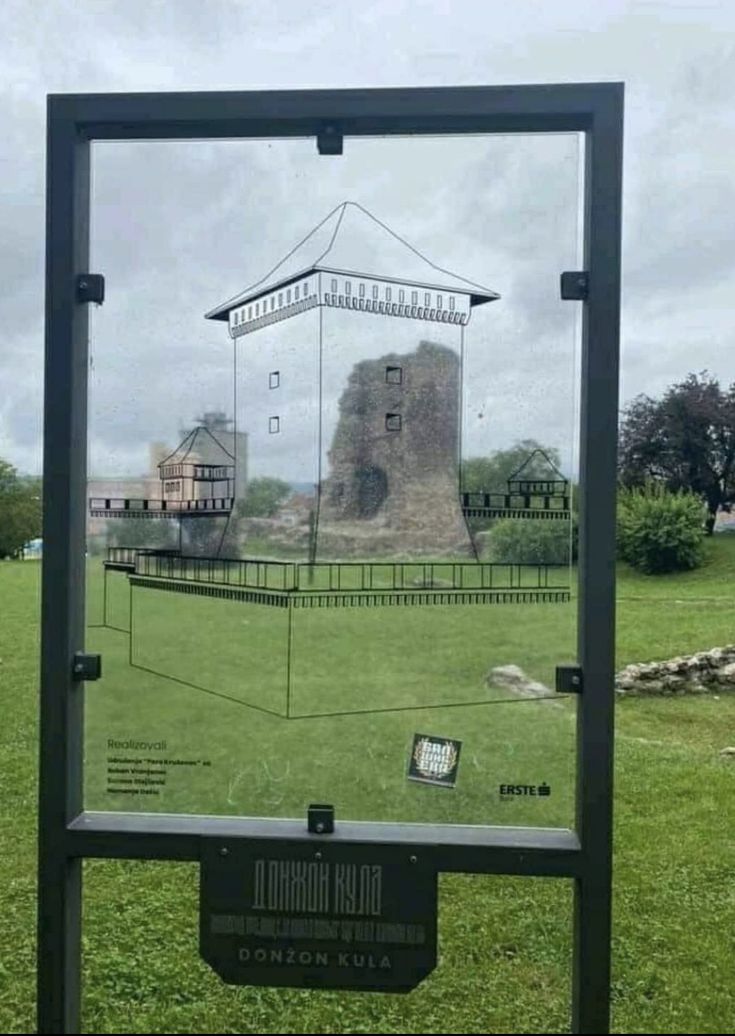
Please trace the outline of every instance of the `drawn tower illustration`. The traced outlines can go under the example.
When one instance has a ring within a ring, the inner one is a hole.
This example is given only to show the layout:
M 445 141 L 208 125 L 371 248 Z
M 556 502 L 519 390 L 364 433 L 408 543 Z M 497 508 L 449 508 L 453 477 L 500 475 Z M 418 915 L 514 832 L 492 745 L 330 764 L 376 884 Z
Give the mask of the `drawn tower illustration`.
M 238 430 L 248 433 L 251 476 L 276 478 L 309 490 L 308 535 L 301 538 L 303 560 L 322 561 L 345 558 L 470 557 L 473 549 L 460 497 L 462 366 L 465 334 L 474 307 L 499 299 L 498 293 L 437 266 L 357 203 L 345 202 L 336 208 L 263 278 L 206 314 L 209 319 L 226 321 L 235 349 L 236 421 Z
M 264 278 L 205 315 L 226 323 L 233 342 L 234 428 L 222 416 L 194 428 L 159 465 L 161 495 L 140 500 L 90 498 L 91 516 L 179 518 L 179 547 L 113 546 L 103 563 L 102 624 L 130 631 L 130 663 L 283 719 L 376 712 L 474 703 L 475 684 L 456 686 L 453 673 L 427 693 L 417 685 L 414 662 L 417 631 L 441 658 L 456 659 L 463 625 L 447 621 L 447 610 L 569 602 L 569 560 L 493 561 L 475 553 L 469 521 L 496 518 L 570 521 L 569 482 L 542 450 L 531 453 L 503 485 L 467 490 L 461 485 L 463 385 L 466 333 L 474 308 L 499 298 L 497 293 L 436 266 L 358 204 L 344 203 L 334 210 Z M 318 700 L 323 644 L 348 653 L 352 663 L 348 689 L 326 704 Z M 156 616 L 165 615 L 185 629 L 197 664 L 169 651 L 156 631 Z M 372 657 L 373 636 L 356 637 L 353 609 L 360 611 L 365 631 L 378 629 L 380 646 L 394 661 L 389 687 Z M 256 513 L 255 480 L 281 480 L 266 515 Z M 226 642 L 236 654 L 221 653 Z

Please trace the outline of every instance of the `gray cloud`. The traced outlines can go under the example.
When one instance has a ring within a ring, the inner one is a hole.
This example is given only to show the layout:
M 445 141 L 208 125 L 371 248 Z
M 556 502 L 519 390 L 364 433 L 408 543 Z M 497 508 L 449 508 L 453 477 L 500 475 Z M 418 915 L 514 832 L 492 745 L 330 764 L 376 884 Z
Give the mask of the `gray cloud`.
M 539 1 L 497 6 L 476 0 L 357 4 L 211 2 L 52 3 L 11 2 L 6 4 L 0 75 L 4 130 L 0 143 L 0 301 L 5 325 L 0 357 L 0 454 L 26 470 L 39 470 L 41 422 L 45 93 L 60 91 L 208 89 L 625 79 L 627 83 L 624 279 L 623 396 L 658 391 L 690 370 L 708 367 L 726 381 L 735 379 L 730 310 L 735 285 L 732 114 L 735 12 L 729 4 L 565 4 L 562 9 Z M 525 435 L 553 436 L 568 421 L 574 309 L 555 298 L 557 273 L 574 262 L 574 157 L 560 145 L 547 151 L 519 141 L 445 155 L 423 140 L 412 153 L 412 169 L 392 172 L 352 141 L 327 176 L 311 142 L 294 143 L 285 161 L 275 162 L 279 144 L 96 145 L 94 259 L 108 279 L 108 303 L 93 317 L 93 456 L 126 472 L 144 463 L 148 440 L 171 437 L 204 406 L 229 406 L 231 345 L 222 326 L 202 321 L 203 311 L 258 277 L 335 204 L 349 196 L 361 201 L 439 263 L 500 290 L 503 298 L 469 326 L 489 351 L 469 398 L 477 413 L 494 413 L 490 431 L 476 430 L 478 448 Z M 432 161 L 447 174 L 432 177 Z

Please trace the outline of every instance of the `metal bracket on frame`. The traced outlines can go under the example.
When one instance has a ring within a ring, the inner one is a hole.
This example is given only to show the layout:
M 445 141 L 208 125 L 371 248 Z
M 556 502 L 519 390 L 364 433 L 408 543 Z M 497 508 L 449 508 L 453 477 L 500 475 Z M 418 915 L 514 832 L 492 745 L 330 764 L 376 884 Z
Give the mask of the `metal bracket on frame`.
M 338 127 L 331 123 L 326 123 L 320 130 L 317 135 L 317 146 L 319 155 L 328 155 L 337 156 L 343 154 L 343 135 Z
M 581 694 L 584 688 L 583 669 L 579 666 L 557 666 L 555 672 L 555 689 L 557 693 L 568 694 Z
M 587 300 L 589 292 L 589 274 L 585 271 L 566 271 L 561 274 L 560 282 L 561 300 Z
M 72 675 L 75 680 L 80 681 L 95 681 L 101 678 L 101 656 L 98 654 L 88 654 L 79 652 L 75 654 L 72 667 Z
M 104 302 L 105 292 L 105 283 L 104 276 L 100 274 L 95 274 L 87 273 L 78 275 L 76 282 L 76 297 L 78 302 L 83 303 L 93 302 L 100 305 Z
M 327 804 L 313 804 L 308 806 L 307 817 L 307 829 L 309 833 L 316 834 L 330 834 L 334 832 L 335 814 L 334 806 Z

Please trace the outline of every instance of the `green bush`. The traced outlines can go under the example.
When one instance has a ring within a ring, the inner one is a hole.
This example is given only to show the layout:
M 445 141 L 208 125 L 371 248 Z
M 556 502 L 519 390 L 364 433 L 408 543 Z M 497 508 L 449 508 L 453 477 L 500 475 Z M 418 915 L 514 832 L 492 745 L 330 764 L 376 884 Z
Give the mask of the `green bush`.
M 576 556 L 576 519 L 571 527 L 566 520 L 516 519 L 501 519 L 495 523 L 487 535 L 487 555 L 490 561 L 506 563 L 553 564 L 567 564 L 570 559 L 570 546 L 572 550 L 572 556 Z
M 696 568 L 701 563 L 704 539 L 704 514 L 702 500 L 690 492 L 672 492 L 659 485 L 652 485 L 643 489 L 630 489 L 621 491 L 618 503 L 617 528 L 618 555 L 637 569 L 649 575 Z

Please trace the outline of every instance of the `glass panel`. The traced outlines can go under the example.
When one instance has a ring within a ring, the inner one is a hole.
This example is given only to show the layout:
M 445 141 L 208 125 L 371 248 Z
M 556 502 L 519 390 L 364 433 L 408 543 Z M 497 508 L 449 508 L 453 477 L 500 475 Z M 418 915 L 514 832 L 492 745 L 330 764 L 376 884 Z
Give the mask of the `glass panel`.
M 333 803 L 337 818 L 441 823 L 573 826 L 576 702 L 554 694 L 554 668 L 575 659 L 574 481 L 576 472 L 577 306 L 559 301 L 559 273 L 578 267 L 580 142 L 574 134 L 531 137 L 349 140 L 342 157 L 319 157 L 313 141 L 95 145 L 93 256 L 109 285 L 105 306 L 93 313 L 89 451 L 88 646 L 103 655 L 103 675 L 87 699 L 85 808 L 305 818 L 310 802 Z

